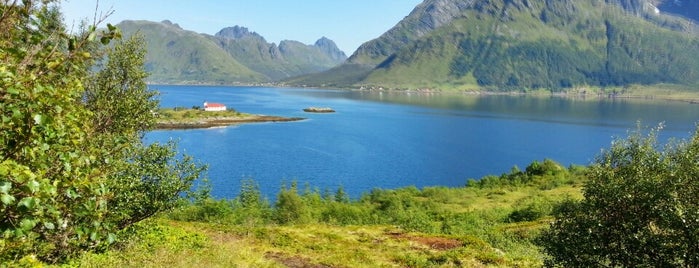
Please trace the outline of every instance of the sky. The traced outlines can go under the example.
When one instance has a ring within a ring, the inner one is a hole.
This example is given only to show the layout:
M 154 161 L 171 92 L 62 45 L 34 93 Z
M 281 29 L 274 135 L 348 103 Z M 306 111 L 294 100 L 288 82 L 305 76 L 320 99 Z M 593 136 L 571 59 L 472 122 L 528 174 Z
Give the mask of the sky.
M 115 12 L 102 24 L 110 23 L 115 24 L 124 20 L 141 20 L 158 21 L 169 20 L 180 25 L 184 29 L 213 35 L 223 28 L 237 25 L 245 27 L 261 35 L 269 42 L 277 43 L 282 40 L 293 40 L 308 44 L 312 44 L 323 36 L 331 39 L 349 56 L 363 43 L 378 37 L 394 26 L 412 11 L 423 0 L 99 0 L 63 0 L 61 7 L 68 27 L 79 25 L 80 21 L 87 18 L 91 23 L 98 3 L 97 14 L 104 14 L 111 9 Z

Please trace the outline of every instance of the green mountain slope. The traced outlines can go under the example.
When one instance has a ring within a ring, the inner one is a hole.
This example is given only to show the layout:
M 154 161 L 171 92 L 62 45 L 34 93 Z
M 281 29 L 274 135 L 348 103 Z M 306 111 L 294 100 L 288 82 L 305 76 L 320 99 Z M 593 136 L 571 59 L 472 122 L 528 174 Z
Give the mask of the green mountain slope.
M 124 21 L 118 25 L 126 36 L 139 32 L 145 36 L 147 46 L 146 69 L 151 73 L 149 83 L 188 83 L 229 84 L 270 82 L 289 77 L 327 70 L 342 63 L 348 57 L 339 50 L 333 41 L 323 37 L 311 46 L 294 41 L 283 41 L 278 45 L 268 42 L 261 36 L 243 27 L 236 26 L 223 29 L 214 36 L 187 31 L 168 21 L 161 22 L 139 21 Z
M 180 27 L 167 21 L 161 23 L 146 21 L 123 21 L 118 25 L 126 36 L 139 32 L 145 36 L 147 45 L 146 69 L 150 74 L 148 81 L 152 83 L 212 83 L 227 84 L 260 82 L 265 80 L 264 75 L 256 72 L 243 65 L 230 56 L 215 43 L 199 34 L 181 29 Z
M 620 86 L 632 84 L 652 84 L 665 83 L 687 85 L 696 85 L 699 80 L 699 50 L 699 37 L 691 21 L 659 12 L 650 0 L 609 0 L 605 2 L 591 0 L 571 1 L 531 0 L 495 0 L 481 1 L 459 0 L 425 0 L 407 17 L 382 36 L 361 46 L 344 65 L 321 74 L 299 78 L 290 83 L 310 85 L 357 86 L 380 86 L 396 88 L 421 88 L 460 89 L 487 88 L 495 90 L 537 88 L 557 89 L 581 86 Z M 338 74 L 350 66 L 355 71 L 352 76 Z

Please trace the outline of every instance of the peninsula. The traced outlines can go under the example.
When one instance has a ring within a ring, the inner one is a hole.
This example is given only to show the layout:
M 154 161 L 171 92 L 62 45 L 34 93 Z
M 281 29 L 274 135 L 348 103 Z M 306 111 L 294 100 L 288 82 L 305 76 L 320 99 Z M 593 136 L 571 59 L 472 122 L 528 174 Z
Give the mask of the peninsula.
M 225 126 L 247 123 L 270 122 L 286 122 L 303 120 L 306 118 L 296 117 L 288 117 L 261 115 L 242 113 L 233 110 L 221 111 L 204 111 L 200 109 L 172 108 L 165 108 L 158 111 L 158 119 L 156 125 L 156 129 L 186 129 L 207 128 Z

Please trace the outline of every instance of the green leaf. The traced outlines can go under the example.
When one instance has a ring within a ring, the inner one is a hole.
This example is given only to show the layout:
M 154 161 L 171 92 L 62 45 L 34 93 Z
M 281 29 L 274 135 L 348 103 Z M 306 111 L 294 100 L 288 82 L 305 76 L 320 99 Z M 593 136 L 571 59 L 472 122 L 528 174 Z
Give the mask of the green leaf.
M 116 235 L 113 233 L 109 233 L 107 239 L 107 243 L 110 244 L 114 243 L 116 240 Z
M 5 205 L 10 205 L 15 201 L 15 197 L 7 194 L 2 194 L 0 197 L 0 201 Z
M 4 182 L 0 183 L 0 193 L 7 194 L 12 187 L 12 185 L 11 183 L 6 181 L 7 182 Z
M 73 189 L 67 189 L 66 192 L 66 196 L 71 199 L 76 198 L 79 196 Z
M 25 207 L 28 209 L 32 209 L 36 204 L 36 198 L 32 197 L 25 197 L 20 200 L 17 205 L 19 207 Z
M 20 223 L 20 228 L 23 230 L 30 230 L 36 226 L 36 222 L 35 220 L 27 219 L 23 219 Z
M 30 180 L 32 181 L 27 182 L 27 188 L 33 193 L 34 193 L 39 190 L 40 186 L 40 183 L 34 180 Z
M 39 125 L 43 125 L 45 122 L 45 118 L 44 116 L 40 114 L 37 114 L 33 117 L 35 124 Z
M 110 38 L 106 36 L 102 36 L 104 37 L 101 37 L 100 42 L 104 45 L 108 45 L 110 41 Z
M 70 52 L 71 50 L 71 52 L 75 50 L 77 42 L 77 41 L 75 37 L 69 40 L 69 46 L 68 48 Z
M 116 30 L 117 27 L 109 23 L 107 25 L 109 31 L 113 31 Z
M 47 229 L 51 230 L 55 229 L 55 225 L 53 223 L 49 222 L 44 222 L 44 227 Z

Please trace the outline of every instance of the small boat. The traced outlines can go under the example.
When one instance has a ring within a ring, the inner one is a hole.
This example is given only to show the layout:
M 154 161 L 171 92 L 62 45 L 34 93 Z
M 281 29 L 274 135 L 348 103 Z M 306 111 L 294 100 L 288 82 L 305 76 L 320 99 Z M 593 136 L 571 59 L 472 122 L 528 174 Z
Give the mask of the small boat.
M 310 107 L 303 109 L 304 112 L 321 113 L 331 113 L 335 112 L 335 110 L 331 108 L 327 107 Z

